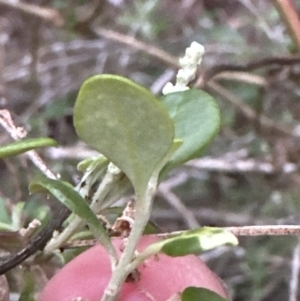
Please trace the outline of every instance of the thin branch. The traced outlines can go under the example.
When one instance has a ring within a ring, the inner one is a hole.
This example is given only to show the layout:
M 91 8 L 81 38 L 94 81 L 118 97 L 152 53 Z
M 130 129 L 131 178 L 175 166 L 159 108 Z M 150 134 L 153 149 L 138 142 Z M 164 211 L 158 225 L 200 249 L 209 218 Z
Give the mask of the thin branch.
M 216 74 L 213 78 L 217 80 L 219 79 L 224 80 L 236 81 L 258 86 L 265 87 L 267 86 L 267 80 L 262 76 L 261 76 L 247 72 L 229 71 L 224 71 Z M 200 80 L 200 76 L 198 79 Z M 201 84 L 201 83 L 202 82 L 198 83 Z
M 224 227 L 220 228 L 231 232 L 235 235 L 238 236 L 284 236 L 299 235 L 300 233 L 300 226 L 296 225 L 259 225 L 255 226 L 246 226 L 228 227 Z M 161 233 L 157 234 L 158 237 L 168 238 L 169 237 L 173 237 L 181 234 L 185 232 L 183 231 L 173 231 L 175 232 Z
M 298 236 L 300 233 L 300 226 L 296 225 L 260 225 L 256 226 L 249 226 L 227 227 L 222 227 L 222 229 L 229 231 L 236 236 L 283 236 Z M 87 246 L 94 246 L 96 242 L 95 238 L 90 240 L 86 240 L 67 242 L 69 243 L 64 244 L 64 247 L 69 248 L 73 248 Z M 162 237 L 164 239 L 180 235 L 185 232 L 184 230 L 182 231 L 177 231 L 171 232 L 154 234 L 158 237 Z
M 278 236 L 295 235 L 299 235 L 300 233 L 300 226 L 296 225 L 261 225 L 263 226 L 258 225 L 260 226 L 253 226 L 231 227 L 224 227 L 223 229 L 227 230 L 233 233 L 234 235 L 239 236 Z
M 42 7 L 32 4 L 26 3 L 19 1 L 0 0 L 0 4 L 19 10 L 24 13 L 32 15 L 53 23 L 57 26 L 61 26 L 65 23 L 63 18 L 58 11 L 52 8 L 48 8 Z
M 247 72 L 255 70 L 272 66 L 282 66 L 280 67 L 288 66 L 292 66 L 296 64 L 300 64 L 300 56 L 298 55 L 296 56 L 289 56 L 271 57 L 267 57 L 262 59 L 256 60 L 251 61 L 245 64 L 217 64 L 213 66 L 207 70 L 200 76 L 198 78 L 195 86 L 199 87 L 203 86 L 212 79 L 219 74 L 226 72 Z
M 129 46 L 144 52 L 167 64 L 176 68 L 180 69 L 181 67 L 179 64 L 177 57 L 170 55 L 169 53 L 154 46 L 140 41 L 133 37 L 128 37 L 128 36 L 111 30 L 105 29 L 98 27 L 99 28 L 94 28 L 95 33 L 101 36 Z
M 300 49 L 300 21 L 298 12 L 294 3 L 292 0 L 276 0 L 275 3 L 276 6 L 283 19 L 284 20 L 292 38 L 294 41 L 295 45 L 297 45 L 298 51 L 299 53 Z
M 224 172 L 235 173 L 254 173 L 273 174 L 277 172 L 281 172 L 285 174 L 293 173 L 299 170 L 299 168 L 297 164 L 289 162 L 285 163 L 280 169 L 276 168 L 272 163 L 268 162 L 261 162 L 257 160 L 251 158 L 242 160 L 228 160 L 224 157 L 218 158 L 206 157 L 195 159 L 188 162 L 184 165 L 193 168 L 197 168 L 203 170 Z
M 230 153 L 229 152 L 220 157 L 212 157 L 208 156 L 195 159 L 188 162 L 183 167 L 192 168 L 196 168 L 201 170 L 234 173 L 254 173 L 273 174 L 279 172 L 286 174 L 294 173 L 299 170 L 298 164 L 290 162 L 286 162 L 280 169 L 275 167 L 271 162 L 263 161 L 259 161 L 253 158 L 248 158 L 240 157 L 239 152 Z M 82 145 L 78 144 L 73 146 L 55 148 L 51 147 L 45 151 L 45 155 L 53 160 L 65 159 L 65 158 L 81 160 L 85 159 L 87 157 L 95 157 L 99 155 L 98 153 Z M 176 185 L 171 184 L 174 188 Z

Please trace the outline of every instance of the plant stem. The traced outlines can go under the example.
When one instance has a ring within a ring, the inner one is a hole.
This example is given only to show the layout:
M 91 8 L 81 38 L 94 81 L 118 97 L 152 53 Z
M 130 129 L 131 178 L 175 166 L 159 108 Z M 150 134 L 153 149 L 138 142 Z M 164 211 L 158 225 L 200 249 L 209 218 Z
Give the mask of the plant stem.
M 130 263 L 132 262 L 137 245 L 142 235 L 148 221 L 150 217 L 153 199 L 153 196 L 156 190 L 157 184 L 157 176 L 153 176 L 150 180 L 148 184 L 147 188 L 145 192 L 141 194 L 137 193 L 137 197 L 135 210 L 134 223 L 130 234 L 128 238 L 127 244 L 124 251 L 121 256 L 118 264 L 113 271 L 112 276 L 103 296 L 101 301 L 115 301 L 121 289 L 123 283 L 128 275 L 132 270 L 130 267 Z

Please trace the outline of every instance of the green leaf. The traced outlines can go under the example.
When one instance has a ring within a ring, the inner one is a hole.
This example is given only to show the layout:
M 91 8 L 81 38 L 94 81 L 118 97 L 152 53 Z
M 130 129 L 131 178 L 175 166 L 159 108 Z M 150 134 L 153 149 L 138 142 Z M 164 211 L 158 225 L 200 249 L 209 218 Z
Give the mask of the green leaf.
M 193 287 L 187 287 L 183 292 L 181 298 L 182 301 L 229 301 L 216 293 L 210 290 L 205 288 Z
M 183 256 L 191 254 L 198 254 L 205 251 L 227 244 L 233 245 L 237 245 L 238 241 L 236 237 L 230 232 L 226 230 L 220 228 L 208 227 L 203 227 L 198 229 L 185 231 L 179 235 L 168 238 L 150 245 L 140 255 L 147 257 L 156 253 L 163 252 L 170 256 L 176 257 L 177 256 Z
M 182 256 L 190 254 L 197 254 L 226 244 L 237 245 L 238 241 L 236 237 L 229 231 L 220 228 L 208 227 L 204 227 L 199 229 L 187 231 L 180 235 L 163 241 L 164 243 L 161 251 L 165 253 L 170 256 Z
M 62 181 L 49 179 L 50 178 L 43 178 L 30 184 L 29 188 L 31 192 L 36 193 L 48 191 L 63 204 L 80 217 L 85 220 L 88 225 L 95 236 L 97 238 L 102 242 L 110 244 L 110 240 L 104 227 L 89 207 L 87 202 L 76 192 L 71 184 Z
M 57 142 L 53 139 L 49 138 L 36 138 L 32 139 L 28 139 L 22 140 L 0 147 L 0 159 L 2 159 L 10 156 L 14 156 L 28 151 L 34 149 L 42 147 L 53 146 L 57 146 Z
M 78 163 L 77 167 L 77 171 L 78 170 L 82 172 L 86 172 L 91 170 L 100 165 L 101 166 L 106 166 L 107 168 L 108 163 L 107 159 L 103 156 L 101 155 L 98 157 L 89 157 L 85 159 Z
M 191 159 L 198 157 L 204 149 L 212 140 L 218 132 L 220 127 L 220 111 L 218 106 L 214 99 L 204 91 L 192 89 L 182 92 L 172 93 L 163 97 L 162 101 L 167 106 L 169 113 L 175 124 L 175 137 L 182 140 L 183 142 L 182 146 L 175 152 L 163 170 L 167 171 L 184 163 Z
M 173 123 L 164 105 L 160 102 L 146 89 L 123 77 L 111 75 L 97 75 L 87 80 L 83 85 L 80 91 L 75 105 L 74 114 L 74 125 L 78 135 L 82 140 L 92 147 L 96 149 L 121 169 L 129 178 L 136 191 L 144 191 L 151 176 L 156 167 L 167 154 L 173 142 L 174 134 L 174 128 Z

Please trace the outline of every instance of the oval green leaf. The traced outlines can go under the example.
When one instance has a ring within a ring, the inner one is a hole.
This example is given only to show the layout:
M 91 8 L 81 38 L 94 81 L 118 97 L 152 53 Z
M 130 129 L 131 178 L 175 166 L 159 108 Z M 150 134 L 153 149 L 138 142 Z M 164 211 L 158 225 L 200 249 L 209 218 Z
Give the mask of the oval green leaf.
M 73 212 L 84 220 L 88 225 L 96 238 L 98 238 L 100 242 L 112 247 L 111 243 L 106 230 L 102 224 L 97 218 L 96 216 L 89 207 L 87 202 L 75 191 L 73 186 L 66 182 L 47 178 L 43 178 L 31 183 L 29 187 L 30 192 L 34 193 L 45 192 L 49 192 L 58 200 L 67 207 Z
M 87 80 L 83 85 L 80 91 L 75 105 L 74 114 L 74 125 L 78 135 L 82 140 L 92 147 L 96 149 L 116 165 L 127 175 L 135 189 L 140 191 L 145 189 L 148 182 L 155 168 L 167 154 L 172 144 L 174 136 L 174 128 L 173 123 L 164 105 L 155 98 L 148 90 L 125 78 L 119 76 L 109 75 L 97 75 Z
M 161 251 L 165 253 L 170 256 L 184 256 L 190 254 L 197 254 L 227 244 L 233 245 L 237 245 L 238 241 L 236 237 L 229 231 L 220 228 L 210 227 L 203 227 L 198 229 L 186 231 L 180 235 L 163 241 L 163 245 Z
M 193 287 L 187 287 L 183 292 L 181 298 L 182 301 L 200 301 L 198 300 L 205 301 L 227 301 L 229 300 L 222 297 L 216 293 L 210 290 L 205 288 Z
M 31 139 L 26 139 L 14 142 L 4 146 L 0 147 L 0 159 L 2 159 L 8 157 L 17 155 L 37 148 L 43 147 L 54 146 L 58 146 L 57 142 L 53 139 L 49 138 L 35 138 Z
M 156 253 L 163 252 L 168 255 L 174 257 L 179 256 L 183 256 L 191 254 L 200 254 L 201 252 L 209 250 L 226 244 L 233 245 L 238 245 L 238 240 L 230 231 L 219 228 L 211 227 L 203 227 L 198 229 L 193 230 L 183 231 L 180 235 L 174 236 L 152 244 L 145 249 L 140 255 L 140 257 L 144 257 L 146 258 Z
M 175 124 L 175 137 L 182 140 L 183 142 L 182 146 L 175 152 L 163 170 L 167 171 L 184 163 L 191 159 L 198 157 L 204 149 L 212 140 L 218 132 L 220 127 L 220 110 L 214 98 L 205 92 L 200 90 L 193 89 L 182 92 L 172 93 L 163 97 L 162 101 L 167 106 L 169 113 Z

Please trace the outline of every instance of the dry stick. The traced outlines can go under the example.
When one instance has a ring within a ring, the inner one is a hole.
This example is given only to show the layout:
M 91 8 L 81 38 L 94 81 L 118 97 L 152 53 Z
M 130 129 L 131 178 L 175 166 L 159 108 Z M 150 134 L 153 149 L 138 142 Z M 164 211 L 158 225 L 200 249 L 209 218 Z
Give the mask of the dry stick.
M 264 226 L 253 226 L 231 227 L 224 227 L 223 229 L 227 230 L 233 233 L 234 235 L 239 236 L 261 236 L 265 235 L 272 236 L 293 235 L 299 235 L 300 233 L 300 226 L 296 225 L 266 225 Z
M 275 3 L 277 9 L 281 15 L 286 24 L 292 38 L 297 46 L 298 50 L 299 53 L 300 49 L 300 21 L 298 12 L 294 3 L 292 0 L 276 0 Z
M 295 235 L 299 235 L 300 233 L 300 226 L 296 225 L 260 225 L 256 226 L 248 226 L 226 227 L 222 227 L 222 229 L 229 231 L 235 235 L 236 236 L 280 236 Z M 156 235 L 159 237 L 167 238 L 176 236 L 181 234 L 185 232 L 186 231 L 174 231 L 176 232 L 160 233 Z
M 283 236 L 300 235 L 300 226 L 296 225 L 262 225 L 258 226 L 249 226 L 227 227 L 220 228 L 229 231 L 236 236 Z M 81 240 L 69 242 L 63 245 L 64 248 L 72 248 L 88 246 L 93 246 L 98 242 L 94 239 L 89 240 Z M 161 237 L 165 239 L 173 237 L 180 235 L 186 231 L 173 231 L 175 232 L 160 233 L 156 234 L 157 237 Z
M 254 60 L 244 64 L 218 64 L 206 70 L 203 74 L 199 76 L 195 85 L 196 87 L 200 87 L 205 85 L 209 81 L 218 75 L 225 72 L 229 72 L 235 74 L 235 72 L 240 73 L 247 72 L 271 66 L 292 66 L 300 63 L 300 58 L 299 54 L 294 56 L 288 56 L 268 57 L 258 60 Z
M 54 9 L 50 8 L 41 7 L 36 5 L 17 1 L 4 0 L 0 0 L 0 4 L 8 6 L 12 8 L 17 9 L 23 12 L 24 13 L 28 14 L 44 19 L 44 20 L 53 22 L 56 26 L 61 26 L 64 24 L 64 20 L 58 11 Z
M 233 173 L 239 172 L 246 173 L 256 173 L 271 174 L 281 172 L 285 174 L 289 174 L 298 171 L 299 167 L 297 163 L 288 162 L 284 163 L 280 169 L 276 168 L 271 162 L 264 161 L 260 161 L 253 158 L 241 158 L 237 157 L 237 155 L 229 157 L 230 153 L 226 153 L 220 157 L 212 157 L 208 156 L 195 159 L 185 163 L 184 167 L 201 169 L 202 170 L 226 172 Z M 73 145 L 75 146 L 61 147 L 50 147 L 45 151 L 45 155 L 53 160 L 69 158 L 74 159 L 82 160 L 87 157 L 97 156 L 98 154 L 96 151 L 90 150 L 85 147 L 81 145 Z
M 284 163 L 280 169 L 275 167 L 271 162 L 261 161 L 251 158 L 244 159 L 240 160 L 239 159 L 231 160 L 224 157 L 214 158 L 206 156 L 208 157 L 198 158 L 185 163 L 184 167 L 192 168 L 196 168 L 200 170 L 217 171 L 221 172 L 234 173 L 253 173 L 272 174 L 280 172 L 284 174 L 290 174 L 295 172 L 299 170 L 299 166 L 295 163 L 289 162 Z
M 267 80 L 262 76 L 254 74 L 248 72 L 236 71 L 238 72 L 232 71 L 222 71 L 221 73 L 217 73 L 214 77 L 214 79 L 219 80 L 217 79 L 235 81 L 239 82 L 243 82 L 251 85 L 255 85 L 263 87 L 267 87 Z M 200 81 L 200 76 L 199 79 Z
M 93 28 L 94 32 L 99 35 L 112 40 L 116 41 L 134 48 L 144 52 L 153 57 L 165 63 L 174 67 L 175 68 L 180 69 L 181 67 L 179 63 L 178 58 L 173 56 L 166 52 L 154 46 L 140 41 L 133 37 L 129 37 L 120 33 L 114 31 L 101 28 Z
M 43 248 L 48 241 L 52 238 L 53 232 L 61 227 L 63 223 L 69 215 L 71 213 L 67 207 L 61 205 L 53 214 L 54 217 L 45 228 L 41 231 L 37 237 L 30 241 L 28 245 L 23 249 L 14 254 L 6 260 L 1 262 L 0 267 L 0 276 L 23 262 L 39 250 Z

